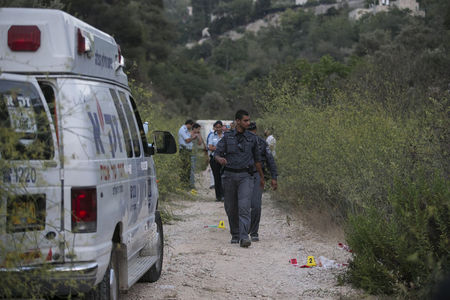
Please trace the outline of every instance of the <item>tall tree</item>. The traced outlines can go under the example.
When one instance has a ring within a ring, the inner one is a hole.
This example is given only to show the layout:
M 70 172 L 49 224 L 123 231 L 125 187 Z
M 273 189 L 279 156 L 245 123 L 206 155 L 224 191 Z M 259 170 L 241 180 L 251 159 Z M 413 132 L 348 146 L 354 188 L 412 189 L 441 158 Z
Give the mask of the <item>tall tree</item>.
M 117 42 L 121 45 L 122 51 L 127 61 L 127 68 L 131 76 L 141 81 L 145 81 L 149 79 L 149 71 L 152 64 L 158 61 L 166 59 L 170 49 L 169 45 L 174 37 L 173 27 L 166 20 L 164 14 L 164 7 L 163 0 L 62 0 L 66 7 L 66 11 L 82 19 L 88 23 L 114 36 Z
M 0 3 L 0 7 L 19 7 L 40 8 L 47 8 L 58 9 L 62 9 L 64 8 L 64 4 L 59 0 L 1 0 Z
M 256 18 L 260 18 L 265 16 L 266 12 L 271 6 L 271 0 L 256 0 L 254 7 L 253 17 Z

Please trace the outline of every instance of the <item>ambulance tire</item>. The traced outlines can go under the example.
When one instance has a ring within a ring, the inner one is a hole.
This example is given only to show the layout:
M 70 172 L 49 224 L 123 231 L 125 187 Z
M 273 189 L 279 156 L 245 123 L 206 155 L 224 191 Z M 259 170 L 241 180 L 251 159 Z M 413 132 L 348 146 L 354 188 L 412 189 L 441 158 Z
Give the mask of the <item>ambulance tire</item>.
M 158 240 L 158 258 L 154 265 L 141 277 L 139 281 L 142 282 L 155 282 L 160 278 L 162 270 L 163 259 L 164 245 L 164 239 L 162 221 L 159 211 L 155 211 L 155 221 L 157 226 Z
M 113 249 L 112 251 L 109 265 L 105 273 L 102 281 L 92 290 L 87 295 L 86 299 L 93 300 L 118 300 L 120 291 L 119 290 L 119 278 L 117 258 L 117 254 L 116 250 L 117 244 L 113 244 Z

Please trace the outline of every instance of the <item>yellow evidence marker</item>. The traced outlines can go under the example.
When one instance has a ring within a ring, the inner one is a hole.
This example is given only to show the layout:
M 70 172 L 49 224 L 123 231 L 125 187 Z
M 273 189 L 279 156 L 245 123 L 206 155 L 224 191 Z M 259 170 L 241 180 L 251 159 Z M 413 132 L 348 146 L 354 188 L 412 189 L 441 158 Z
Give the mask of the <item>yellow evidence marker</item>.
M 218 228 L 220 228 L 225 229 L 225 225 L 223 220 L 219 222 Z
M 306 265 L 312 267 L 316 266 L 316 262 L 315 261 L 314 256 L 309 256 L 307 257 L 307 261 Z

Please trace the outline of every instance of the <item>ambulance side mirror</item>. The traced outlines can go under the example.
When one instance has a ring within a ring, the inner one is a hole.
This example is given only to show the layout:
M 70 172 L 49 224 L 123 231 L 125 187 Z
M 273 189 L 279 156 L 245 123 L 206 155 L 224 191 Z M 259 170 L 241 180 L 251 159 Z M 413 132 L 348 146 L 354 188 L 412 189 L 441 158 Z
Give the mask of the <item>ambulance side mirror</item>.
M 162 131 L 153 131 L 152 136 L 153 144 L 149 144 L 149 146 L 152 150 L 154 154 L 155 153 L 155 149 L 157 154 L 173 154 L 177 152 L 177 148 L 176 143 L 174 138 L 171 134 L 170 132 Z

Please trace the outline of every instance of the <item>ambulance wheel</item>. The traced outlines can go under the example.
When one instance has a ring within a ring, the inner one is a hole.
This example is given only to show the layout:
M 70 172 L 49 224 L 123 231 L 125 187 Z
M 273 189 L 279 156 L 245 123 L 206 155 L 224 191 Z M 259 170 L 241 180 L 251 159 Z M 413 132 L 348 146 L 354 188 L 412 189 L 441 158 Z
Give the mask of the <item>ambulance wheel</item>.
M 119 300 L 119 283 L 118 279 L 119 277 L 117 259 L 117 253 L 115 249 L 117 245 L 113 243 L 113 249 L 111 255 L 110 262 L 104 276 L 102 280 L 94 289 L 90 291 L 86 298 L 90 300 Z
M 159 211 L 156 211 L 155 216 L 155 220 L 157 227 L 157 233 L 158 241 L 157 250 L 158 248 L 157 254 L 158 258 L 154 265 L 141 277 L 140 282 L 155 282 L 160 278 L 162 270 L 163 259 L 164 241 L 162 221 L 160 215 Z

